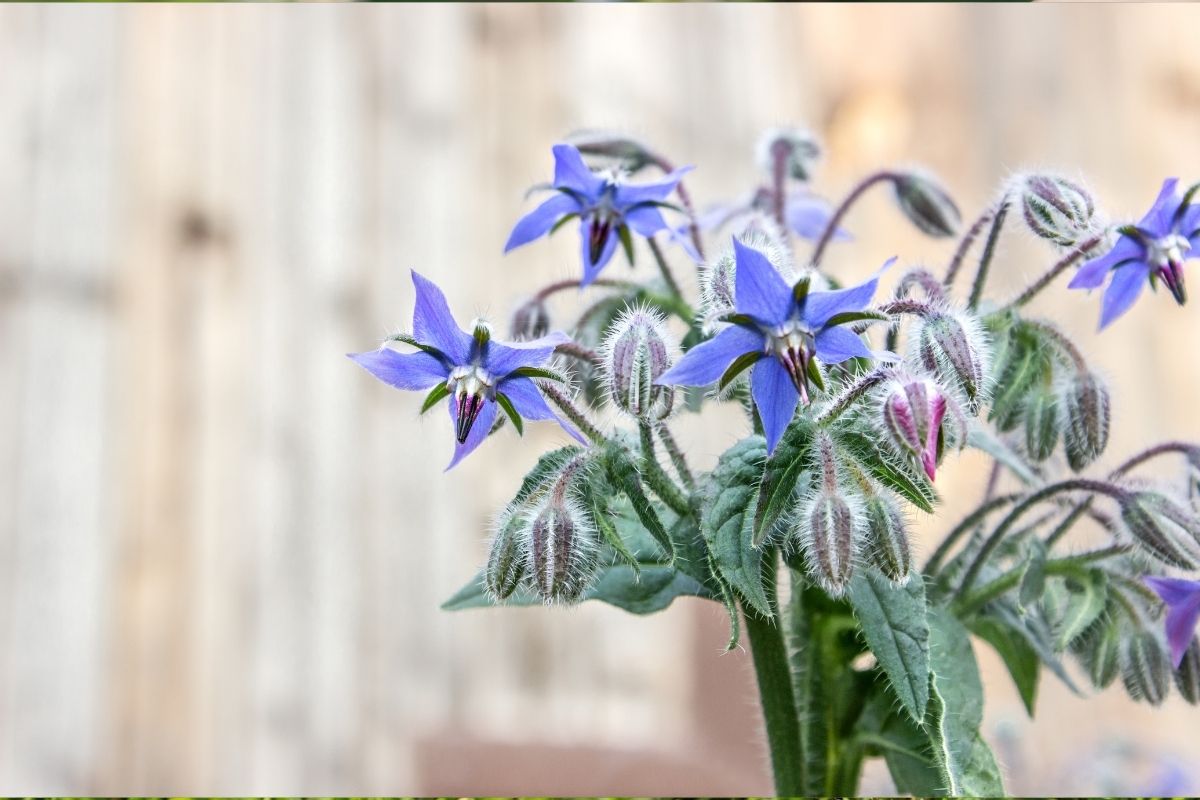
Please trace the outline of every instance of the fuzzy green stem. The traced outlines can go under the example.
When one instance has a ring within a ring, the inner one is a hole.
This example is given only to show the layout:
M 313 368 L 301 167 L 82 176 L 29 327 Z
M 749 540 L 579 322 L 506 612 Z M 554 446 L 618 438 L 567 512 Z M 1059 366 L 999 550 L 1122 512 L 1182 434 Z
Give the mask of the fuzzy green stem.
M 814 268 L 818 267 L 825 250 L 838 228 L 842 220 L 852 205 L 871 187 L 877 183 L 888 181 L 893 181 L 898 177 L 894 171 L 882 170 L 868 176 L 855 186 L 838 207 L 826 225 L 815 247 L 810 263 Z
M 773 561 L 765 567 L 764 582 L 776 619 L 772 620 L 761 616 L 752 608 L 743 602 L 743 612 L 750 641 L 771 758 L 775 790 L 778 796 L 796 797 L 806 794 L 805 767 L 802 756 L 802 744 L 787 650 L 782 632 L 777 623 L 779 619 L 775 584 L 776 568 Z
M 995 213 L 994 208 L 989 207 L 973 224 L 961 240 L 948 266 L 943 283 L 947 289 L 952 286 L 970 248 L 986 226 L 992 219 Z
M 1025 570 L 1023 565 L 998 577 L 956 603 L 954 609 L 957 616 L 963 617 L 973 613 L 1017 586 L 1020 582 Z M 1063 558 L 1050 560 L 1045 563 L 1046 575 L 1068 574 L 1080 566 L 1126 554 L 1131 550 L 1130 545 L 1113 545 L 1108 547 Z
M 1005 311 L 1022 307 L 1030 301 L 1049 285 L 1060 274 L 1079 260 L 1105 240 L 1103 234 L 1091 238 L 1079 245 L 1058 261 L 1044 274 L 1004 307 Z
M 602 360 L 599 354 L 595 351 L 575 341 L 566 342 L 555 347 L 555 353 L 565 355 L 590 364 L 597 367 L 601 366 Z
M 661 466 L 656 455 L 652 430 L 649 423 L 642 421 L 639 425 L 642 453 L 643 477 L 652 490 L 674 511 L 681 516 L 689 515 L 692 510 L 688 499 Z
M 991 263 L 993 259 L 999 235 L 1002 230 L 1011 202 L 1007 194 L 1001 200 L 996 210 L 985 246 L 977 268 L 968 303 L 969 309 L 975 309 L 982 298 L 983 291 L 985 287 Z
M 855 401 L 887 378 L 891 374 L 889 369 L 876 369 L 862 377 L 842 393 L 817 419 L 817 423 L 821 425 L 827 425 L 835 420 L 853 405 Z
M 695 489 L 695 480 L 687 462 L 685 454 L 681 450 L 665 422 L 660 421 L 655 425 L 655 430 L 664 446 L 673 465 L 680 478 L 689 491 Z
M 542 394 L 561 410 L 567 418 L 589 439 L 594 443 L 601 444 L 605 442 L 606 438 L 591 422 L 583 411 L 558 387 L 544 381 L 538 384 Z
M 973 511 L 949 532 L 927 562 L 923 570 L 924 575 L 934 575 L 940 569 L 943 562 L 960 538 L 972 530 L 984 520 L 988 514 L 1000 507 L 1009 503 L 1014 502 L 1020 498 L 1021 494 L 1010 494 L 989 499 Z

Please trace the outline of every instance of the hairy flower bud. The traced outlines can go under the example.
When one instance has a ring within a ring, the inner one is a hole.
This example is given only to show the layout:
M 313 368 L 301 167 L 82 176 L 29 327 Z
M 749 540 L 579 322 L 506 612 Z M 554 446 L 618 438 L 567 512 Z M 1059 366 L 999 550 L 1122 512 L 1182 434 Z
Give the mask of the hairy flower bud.
M 867 539 L 866 552 L 869 562 L 896 584 L 903 585 L 909 580 L 912 564 L 911 550 L 905 520 L 896 503 L 882 495 L 875 494 L 867 500 L 865 508 Z
M 514 313 L 510 325 L 510 336 L 515 341 L 521 341 L 539 338 L 550 332 L 550 320 L 549 313 L 545 305 L 541 300 L 534 299 L 522 304 Z
M 603 349 L 603 365 L 609 396 L 617 409 L 633 417 L 644 420 L 659 419 L 668 413 L 672 405 L 673 389 L 654 384 L 671 365 L 675 346 L 661 314 L 646 308 L 632 308 L 623 313 L 613 324 L 609 331 Z
M 810 572 L 830 595 L 839 596 L 845 591 L 853 572 L 858 537 L 856 529 L 861 523 L 861 512 L 856 511 L 842 494 L 822 490 L 803 510 L 800 521 L 806 556 Z
M 1180 693 L 1189 704 L 1200 705 L 1200 639 L 1194 637 L 1185 652 L 1181 663 L 1174 673 L 1175 683 Z
M 777 159 L 783 158 L 785 174 L 796 180 L 805 181 L 810 179 L 814 167 L 821 157 L 821 148 L 815 136 L 809 131 L 797 128 L 774 128 L 768 130 L 760 137 L 757 147 L 757 160 L 761 169 L 768 174 L 773 174 Z
M 1091 373 L 1076 373 L 1066 387 L 1063 396 L 1064 427 L 1063 432 L 1064 445 L 1070 467 L 1075 471 L 1080 471 L 1093 462 L 1104 450 L 1108 442 L 1110 419 L 1110 399 L 1107 389 L 1097 376 Z
M 522 549 L 529 521 L 522 514 L 516 513 L 511 509 L 507 509 L 497 521 L 484 573 L 485 588 L 496 601 L 506 599 L 518 588 L 525 574 L 526 569 L 525 556 Z
M 598 543 L 593 521 L 574 500 L 555 491 L 531 516 L 529 526 L 529 541 L 525 549 L 528 561 L 527 568 L 532 575 L 535 589 L 544 602 L 573 603 L 579 601 L 595 576 L 598 566 Z
M 1143 550 L 1166 564 L 1183 569 L 1196 569 L 1200 564 L 1200 521 L 1194 513 L 1161 494 L 1149 491 L 1129 492 L 1120 503 L 1122 521 L 1136 542 Z
M 1034 462 L 1042 462 L 1051 456 L 1058 442 L 1060 427 L 1056 395 L 1052 392 L 1043 388 L 1036 391 L 1028 397 L 1024 405 L 1025 441 L 1028 455 Z
M 1102 616 L 1090 628 L 1086 634 L 1078 639 L 1074 645 L 1093 685 L 1098 689 L 1107 688 L 1115 679 L 1120 670 L 1119 655 L 1121 644 L 1120 629 L 1107 618 Z
M 1038 174 L 1025 176 L 1019 181 L 1025 221 L 1034 234 L 1062 246 L 1069 247 L 1079 243 L 1092 233 L 1092 220 L 1095 210 L 1093 200 L 1089 192 L 1078 184 L 1058 176 Z
M 710 332 L 716 327 L 721 317 L 735 311 L 736 258 L 732 244 L 728 244 L 700 270 L 700 307 L 705 329 Z M 776 270 L 787 277 L 791 271 L 790 257 L 777 232 L 772 232 L 775 224 L 766 218 L 756 219 L 737 237 L 743 244 L 762 253 Z
M 573 132 L 566 137 L 565 141 L 575 146 L 578 151 L 588 158 L 589 166 L 596 168 L 607 168 L 616 167 L 630 174 L 634 173 L 654 162 L 653 154 L 648 146 L 635 138 L 622 133 L 607 131 L 583 130 Z
M 923 379 L 895 381 L 883 403 L 882 410 L 884 428 L 895 447 L 918 461 L 931 481 L 935 479 L 938 454 L 938 443 L 943 421 L 950 401 L 935 382 Z
M 893 180 L 896 198 L 903 212 L 918 229 L 931 237 L 948 237 L 956 234 L 961 224 L 961 215 L 955 203 L 940 185 L 930 176 L 915 172 L 905 172 L 897 175 Z
M 1171 680 L 1171 668 L 1167 654 L 1156 635 L 1146 630 L 1134 634 L 1126 641 L 1122 653 L 1122 673 L 1125 686 L 1130 696 L 1156 706 L 1161 704 L 1168 694 Z
M 977 318 L 965 312 L 942 311 L 933 313 L 923 321 L 915 338 L 916 359 L 927 371 L 941 378 L 943 382 L 959 389 L 970 412 L 975 413 L 985 398 L 990 353 L 988 340 Z

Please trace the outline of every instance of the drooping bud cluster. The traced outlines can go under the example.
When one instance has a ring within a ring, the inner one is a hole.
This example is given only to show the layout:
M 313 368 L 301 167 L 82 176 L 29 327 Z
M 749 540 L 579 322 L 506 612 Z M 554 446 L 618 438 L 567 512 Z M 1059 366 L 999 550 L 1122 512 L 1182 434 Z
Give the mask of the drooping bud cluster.
M 903 516 L 897 504 L 891 499 L 881 494 L 873 494 L 867 498 L 865 507 L 866 527 L 866 555 L 869 562 L 896 584 L 903 585 L 908 582 L 912 567 L 912 556 L 907 527 Z
M 1135 633 L 1125 640 L 1121 655 L 1122 674 L 1125 686 L 1130 696 L 1156 706 L 1162 704 L 1169 692 L 1171 677 L 1171 670 L 1168 655 L 1156 635 L 1148 630 Z
M 1058 442 L 1060 427 L 1057 398 L 1054 392 L 1043 386 L 1031 393 L 1025 402 L 1024 413 L 1026 451 L 1030 458 L 1036 462 L 1044 461 L 1050 457 Z
M 914 338 L 915 360 L 931 374 L 937 377 L 946 385 L 956 388 L 960 394 L 968 411 L 975 413 L 987 396 L 990 359 L 990 343 L 979 321 L 974 315 L 962 311 L 946 309 L 934 312 L 922 320 Z
M 1104 450 L 1108 441 L 1111 412 L 1109 393 L 1102 381 L 1093 372 L 1075 373 L 1067 383 L 1063 391 L 1063 439 L 1069 465 L 1075 471 L 1080 471 L 1092 463 Z
M 832 440 L 826 435 L 821 435 L 817 443 L 818 460 L 821 477 L 816 488 L 811 495 L 800 502 L 798 509 L 796 534 L 804 551 L 810 573 L 831 596 L 839 596 L 845 591 L 853 574 L 858 548 L 866 521 L 860 493 L 840 484 Z
M 782 159 L 785 175 L 798 181 L 808 181 L 821 155 L 821 148 L 816 138 L 810 131 L 796 128 L 776 128 L 767 130 L 759 140 L 757 148 L 757 160 L 761 169 L 768 174 L 773 174 L 778 161 Z
M 657 381 L 673 363 L 676 346 L 662 315 L 650 309 L 634 307 L 628 310 L 615 320 L 607 335 L 603 348 L 603 366 L 609 397 L 616 408 L 629 416 L 646 421 L 661 419 L 669 414 L 673 405 L 674 391 L 671 387 L 655 385 Z
M 913 171 L 896 174 L 892 181 L 897 201 L 902 211 L 917 228 L 931 237 L 948 237 L 956 234 L 961 224 L 961 215 L 955 203 L 935 179 L 928 175 Z
M 1120 671 L 1119 657 L 1121 646 L 1121 631 L 1111 615 L 1104 614 L 1092 624 L 1086 632 L 1072 646 L 1086 670 L 1091 683 L 1098 689 L 1107 688 L 1115 679 Z
M 1024 218 L 1029 228 L 1035 235 L 1061 246 L 1070 247 L 1080 243 L 1093 234 L 1094 202 L 1089 192 L 1079 184 L 1059 176 L 1040 174 L 1018 176 L 1016 183 L 1022 202 Z
M 1131 491 L 1121 499 L 1120 508 L 1122 521 L 1136 543 L 1148 554 L 1169 565 L 1184 569 L 1195 569 L 1200 566 L 1200 517 L 1164 495 L 1150 491 Z
M 507 599 L 519 587 L 525 575 L 526 565 L 522 539 L 523 531 L 527 523 L 522 514 L 510 507 L 502 513 L 496 523 L 484 572 L 484 581 L 489 594 L 497 601 Z
M 905 378 L 891 382 L 885 393 L 882 408 L 883 427 L 893 445 L 898 451 L 911 457 L 919 463 L 931 481 L 936 478 L 936 468 L 947 438 L 961 446 L 965 441 L 966 421 L 956 401 L 945 393 L 937 383 L 929 379 Z
M 1175 683 L 1180 693 L 1190 705 L 1200 705 L 1200 639 L 1194 637 L 1184 653 L 1183 659 L 1178 668 L 1174 671 Z

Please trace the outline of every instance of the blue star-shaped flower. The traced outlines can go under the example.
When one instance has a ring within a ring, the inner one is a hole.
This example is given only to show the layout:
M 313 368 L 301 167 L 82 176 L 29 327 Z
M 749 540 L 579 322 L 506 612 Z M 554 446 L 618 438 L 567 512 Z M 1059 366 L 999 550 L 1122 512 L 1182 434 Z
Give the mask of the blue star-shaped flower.
M 1160 577 L 1145 577 L 1143 581 L 1161 597 L 1168 610 L 1166 621 L 1166 633 L 1174 665 L 1178 667 L 1191 641 L 1200 617 L 1200 581 Z
M 506 252 L 546 235 L 570 217 L 579 216 L 584 273 L 580 286 L 589 285 L 612 258 L 619 240 L 629 229 L 647 238 L 669 228 L 659 209 L 691 167 L 677 169 L 658 182 L 637 185 L 626 183 L 614 174 L 593 173 L 586 165 L 578 149 L 568 144 L 557 144 L 552 149 L 555 161 L 554 195 L 519 220 L 512 231 L 505 247 Z
M 808 402 L 808 380 L 821 380 L 814 359 L 833 364 L 852 358 L 890 358 L 891 354 L 871 352 L 858 335 L 841 325 L 859 318 L 856 314 L 871 302 L 878 282 L 878 274 L 860 285 L 836 291 L 809 292 L 806 279 L 791 287 L 762 253 L 735 240 L 735 312 L 728 320 L 734 323 L 711 339 L 690 349 L 676 365 L 662 375 L 656 383 L 695 386 L 708 385 L 722 378 L 734 364 L 751 367 L 751 392 L 763 425 L 769 453 L 773 450 L 792 418 L 799 401 Z
M 416 293 L 411 336 L 395 337 L 418 348 L 416 352 L 402 353 L 386 348 L 348 356 L 386 384 L 405 390 L 433 390 L 426 404 L 448 396 L 449 413 L 456 430 L 456 449 L 447 469 L 452 468 L 481 443 L 491 430 L 500 404 L 518 427 L 522 418 L 533 420 L 555 420 L 583 444 L 585 440 L 550 409 L 530 376 L 549 361 L 558 345 L 570 339 L 559 331 L 538 339 L 516 343 L 492 341 L 487 323 L 476 322 L 473 334 L 460 330 L 440 288 L 413 270 L 412 277 Z
M 1184 304 L 1186 297 L 1182 268 L 1185 259 L 1200 257 L 1200 205 L 1189 204 L 1191 192 L 1181 197 L 1177 191 L 1178 178 L 1170 178 L 1165 181 L 1153 206 L 1137 225 L 1120 228 L 1121 235 L 1111 250 L 1105 254 L 1084 264 L 1069 283 L 1069 288 L 1093 289 L 1102 285 L 1110 272 L 1114 275 L 1104 294 L 1100 324 L 1101 330 L 1128 310 L 1137 299 L 1148 279 L 1152 286 L 1160 278 L 1180 305 Z

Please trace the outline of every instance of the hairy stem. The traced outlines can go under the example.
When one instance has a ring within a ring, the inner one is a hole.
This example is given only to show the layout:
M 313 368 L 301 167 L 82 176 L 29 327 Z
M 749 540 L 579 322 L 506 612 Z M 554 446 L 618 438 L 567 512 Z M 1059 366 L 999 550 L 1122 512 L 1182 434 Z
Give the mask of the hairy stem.
M 1031 284 L 1019 295 L 1004 306 L 1003 311 L 1022 307 L 1036 296 L 1051 283 L 1064 271 L 1082 258 L 1106 239 L 1103 235 L 1098 235 L 1087 240 L 1073 249 L 1056 263 L 1039 278 Z
M 695 489 L 695 481 L 686 459 L 685 455 L 678 445 L 666 422 L 659 421 L 655 426 L 655 430 L 680 478 L 689 491 Z
M 681 516 L 689 515 L 692 510 L 687 497 L 676 485 L 662 467 L 657 458 L 651 425 L 644 421 L 639 423 L 639 430 L 641 438 L 643 477 L 652 490 L 674 511 Z
M 961 538 L 972 530 L 986 518 L 988 514 L 1006 504 L 1014 502 L 1020 498 L 1020 494 L 1015 493 L 989 499 L 973 511 L 949 532 L 927 562 L 923 570 L 923 575 L 935 575 L 955 545 Z
M 817 419 L 818 424 L 827 425 L 836 419 L 853 405 L 853 403 L 877 385 L 889 377 L 890 369 L 876 369 L 860 378 L 857 382 L 846 389 Z
M 838 207 L 828 222 L 816 244 L 810 263 L 814 268 L 818 267 L 825 250 L 838 228 L 842 220 L 850 208 L 869 188 L 878 183 L 888 181 L 894 181 L 897 175 L 894 171 L 882 170 L 868 176 L 855 186 Z
M 965 616 L 974 612 L 1014 588 L 1019 584 L 1024 573 L 1024 565 L 998 577 L 962 599 L 955 604 L 955 613 L 959 616 Z M 1113 545 L 1108 547 L 1063 558 L 1050 560 L 1045 563 L 1046 574 L 1067 574 L 1080 566 L 1126 554 L 1132 548 L 1128 545 Z
M 703 245 L 694 205 L 682 179 L 676 186 L 676 193 L 689 219 L 689 233 L 698 256 L 703 261 L 705 257 Z M 646 155 L 653 164 L 665 173 L 671 173 L 675 168 L 671 162 L 660 154 L 647 150 Z
M 969 308 L 976 309 L 982 297 L 1000 233 L 1004 225 L 1011 202 L 1009 196 L 1005 195 L 999 203 L 994 215 L 989 233 L 976 272 L 968 302 Z
M 597 367 L 602 365 L 602 359 L 597 352 L 575 341 L 571 341 L 559 345 L 555 347 L 555 353 L 565 355 L 590 364 Z
M 1040 332 L 1048 338 L 1052 340 L 1057 348 L 1068 357 L 1072 364 L 1079 373 L 1084 374 L 1088 371 L 1087 363 L 1078 347 L 1064 334 L 1052 324 L 1035 320 L 1027 320 L 1026 324 Z
M 583 411 L 558 387 L 544 381 L 539 383 L 539 387 L 544 395 L 589 439 L 594 443 L 600 444 L 606 441 L 605 437 L 591 422 Z
M 996 210 L 992 207 L 988 207 L 972 225 L 961 240 L 948 266 L 943 283 L 947 289 L 952 286 L 964 260 L 974 242 L 993 218 Z
M 582 286 L 579 279 L 569 279 L 555 282 L 547 285 L 538 291 L 529 302 L 534 303 L 546 300 L 552 295 L 565 290 Z M 638 284 L 628 281 L 604 278 L 595 278 L 590 285 L 624 289 L 637 288 Z

